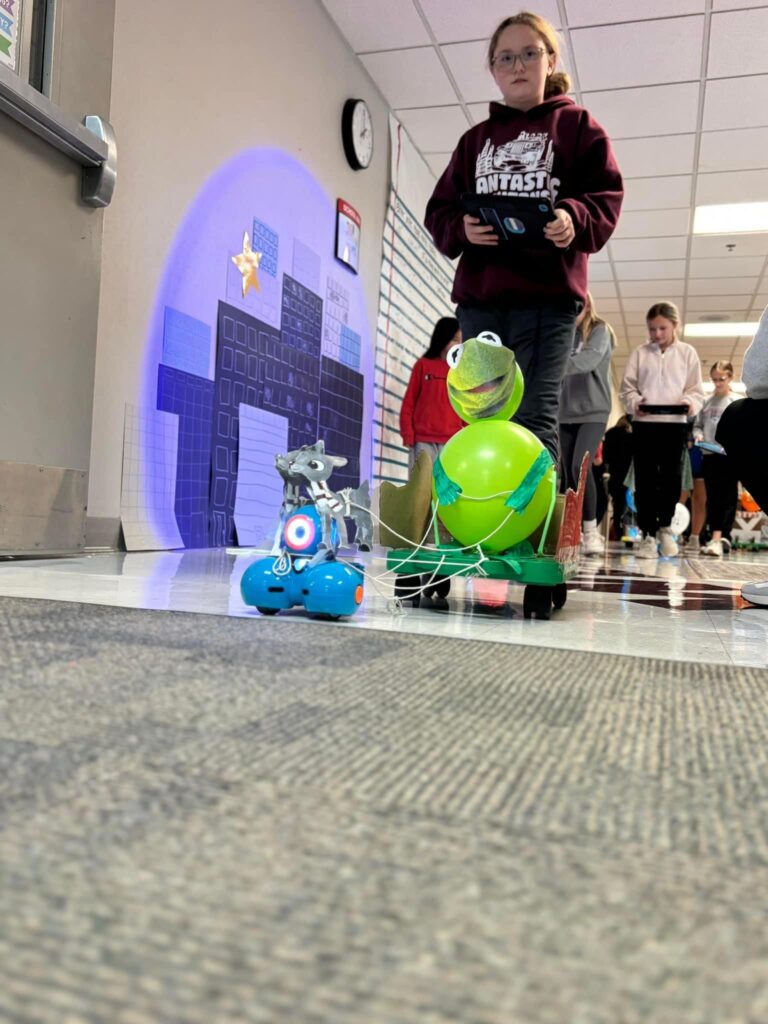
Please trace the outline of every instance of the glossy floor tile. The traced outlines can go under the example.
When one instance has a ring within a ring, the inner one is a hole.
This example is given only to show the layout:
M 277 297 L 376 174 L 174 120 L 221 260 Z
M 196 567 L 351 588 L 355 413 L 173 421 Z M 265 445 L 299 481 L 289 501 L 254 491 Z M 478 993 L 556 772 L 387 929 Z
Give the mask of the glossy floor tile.
M 739 552 L 717 563 L 699 559 L 641 560 L 617 545 L 602 558 L 585 559 L 569 588 L 567 604 L 548 621 L 523 620 L 521 587 L 481 578 L 453 580 L 448 610 L 402 607 L 392 600 L 392 578 L 379 555 L 367 556 L 366 596 L 360 610 L 352 619 L 327 624 L 329 628 L 366 628 L 511 643 L 735 665 L 768 666 L 768 609 L 747 608 L 739 595 L 741 582 L 768 577 L 768 555 Z M 250 550 L 211 549 L 177 552 L 87 554 L 81 557 L 0 561 L 0 595 L 249 617 L 260 614 L 242 603 L 238 584 L 245 569 L 260 553 Z M 306 617 L 301 609 L 280 613 L 301 622 Z

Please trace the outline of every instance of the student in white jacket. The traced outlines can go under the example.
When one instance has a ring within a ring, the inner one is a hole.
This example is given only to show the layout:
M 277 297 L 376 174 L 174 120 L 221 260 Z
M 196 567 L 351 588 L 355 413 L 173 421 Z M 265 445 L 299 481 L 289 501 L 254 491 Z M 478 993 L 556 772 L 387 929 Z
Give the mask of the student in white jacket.
M 646 316 L 649 341 L 631 353 L 619 394 L 627 411 L 633 418 L 633 456 L 635 479 L 635 499 L 638 515 L 638 524 L 644 535 L 637 552 L 638 557 L 676 556 L 679 552 L 670 526 L 681 491 L 682 456 L 686 441 L 686 417 L 698 413 L 704 400 L 700 361 L 695 348 L 677 339 L 681 321 L 676 305 L 661 301 L 650 308 Z M 654 405 L 685 406 L 685 411 L 672 414 L 648 413 L 643 407 Z
M 747 397 L 731 403 L 722 415 L 717 427 L 715 438 L 725 449 L 741 482 L 764 511 L 768 513 L 768 461 L 765 456 L 765 440 L 768 435 L 768 307 L 762 315 L 758 329 L 744 359 L 742 379 L 746 387 Z M 742 596 L 753 604 L 768 605 L 768 582 L 744 584 Z

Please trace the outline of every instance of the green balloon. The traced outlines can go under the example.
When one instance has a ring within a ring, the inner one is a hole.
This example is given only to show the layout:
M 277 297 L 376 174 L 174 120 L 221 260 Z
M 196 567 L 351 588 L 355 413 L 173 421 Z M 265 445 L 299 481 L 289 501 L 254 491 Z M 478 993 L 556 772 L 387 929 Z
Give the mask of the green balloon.
M 525 511 L 512 513 L 505 503 L 510 493 L 518 487 L 543 449 L 541 442 L 527 429 L 513 423 L 494 419 L 472 423 L 457 433 L 447 442 L 440 455 L 440 461 L 445 474 L 462 489 L 462 493 L 453 504 L 438 506 L 438 517 L 458 543 L 467 548 L 481 542 L 481 549 L 488 553 L 501 553 L 528 538 L 544 520 L 548 512 L 556 482 L 554 466 L 550 467 L 542 478 Z M 433 497 L 437 497 L 433 481 Z

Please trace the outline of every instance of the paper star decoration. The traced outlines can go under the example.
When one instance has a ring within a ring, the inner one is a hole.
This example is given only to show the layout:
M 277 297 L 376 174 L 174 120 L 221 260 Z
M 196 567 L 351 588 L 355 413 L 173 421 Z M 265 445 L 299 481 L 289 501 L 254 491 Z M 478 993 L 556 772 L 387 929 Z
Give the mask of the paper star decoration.
M 251 288 L 258 292 L 260 288 L 257 274 L 263 254 L 252 250 L 249 237 L 247 230 L 243 237 L 243 248 L 241 253 L 231 258 L 242 275 L 242 296 L 245 297 Z

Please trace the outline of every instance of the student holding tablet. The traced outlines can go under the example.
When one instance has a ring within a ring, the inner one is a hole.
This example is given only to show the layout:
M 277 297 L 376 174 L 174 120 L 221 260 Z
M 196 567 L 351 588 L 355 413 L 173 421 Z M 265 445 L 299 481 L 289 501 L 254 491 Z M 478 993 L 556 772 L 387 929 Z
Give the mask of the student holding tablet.
M 439 250 L 450 258 L 460 257 L 452 292 L 464 338 L 475 337 L 483 331 L 494 331 L 515 354 L 525 380 L 525 394 L 515 421 L 531 430 L 558 461 L 557 419 L 560 388 L 573 343 L 576 321 L 587 294 L 587 257 L 603 248 L 616 226 L 623 196 L 622 180 L 606 133 L 588 112 L 566 95 L 570 87 L 568 76 L 557 69 L 560 43 L 553 27 L 542 17 L 524 12 L 504 19 L 493 34 L 488 49 L 488 66 L 504 100 L 490 104 L 489 118 L 464 133 L 428 204 L 424 221 Z
M 683 449 L 687 442 L 687 417 L 698 413 L 705 401 L 698 353 L 692 346 L 678 340 L 680 316 L 676 306 L 668 301 L 651 306 L 646 315 L 649 341 L 631 353 L 620 390 L 620 397 L 628 413 L 633 416 L 633 456 L 638 524 L 643 534 L 637 553 L 638 557 L 656 558 L 659 552 L 666 557 L 675 557 L 680 552 L 670 526 L 681 491 Z

